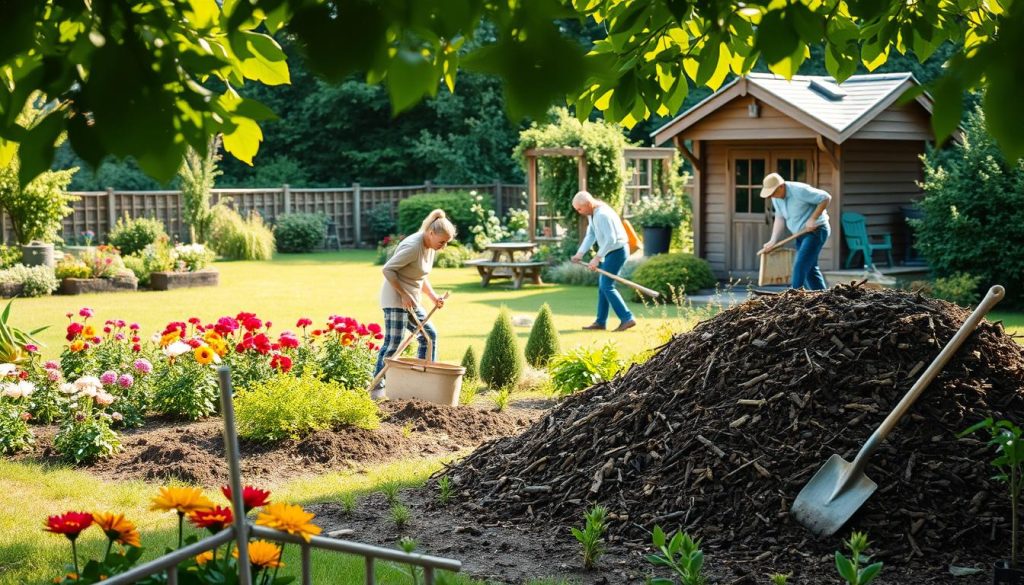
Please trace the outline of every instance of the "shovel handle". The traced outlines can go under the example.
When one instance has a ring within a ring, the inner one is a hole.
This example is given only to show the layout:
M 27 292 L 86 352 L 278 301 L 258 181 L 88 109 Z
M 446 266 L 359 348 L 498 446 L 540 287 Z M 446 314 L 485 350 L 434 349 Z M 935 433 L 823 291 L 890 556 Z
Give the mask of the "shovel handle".
M 1005 295 L 1005 289 L 999 285 L 994 285 L 989 290 L 985 297 L 916 382 L 871 436 L 861 449 L 853 463 L 848 476 L 853 476 L 861 472 L 874 452 L 883 442 L 901 418 L 950 360 L 967 338 L 972 334 L 982 319 Z
M 417 326 L 416 330 L 406 337 L 399 346 L 394 355 L 400 355 L 411 342 L 413 338 L 421 332 L 425 324 L 438 309 L 435 303 L 434 308 L 427 314 L 425 319 L 420 323 L 413 310 L 409 312 Z M 381 370 L 371 381 L 368 387 L 368 391 L 372 391 L 383 378 L 390 365 L 385 361 L 384 365 Z M 450 296 L 450 292 L 446 292 L 441 298 L 445 300 Z M 428 346 L 431 344 L 429 336 L 427 338 Z M 428 354 L 433 352 L 428 351 Z M 428 347 L 428 350 L 432 348 Z
M 815 230 L 804 230 L 793 234 L 781 240 L 774 245 L 768 248 L 763 248 L 755 254 L 758 256 L 771 253 L 772 252 L 789 242 L 805 234 L 810 233 Z

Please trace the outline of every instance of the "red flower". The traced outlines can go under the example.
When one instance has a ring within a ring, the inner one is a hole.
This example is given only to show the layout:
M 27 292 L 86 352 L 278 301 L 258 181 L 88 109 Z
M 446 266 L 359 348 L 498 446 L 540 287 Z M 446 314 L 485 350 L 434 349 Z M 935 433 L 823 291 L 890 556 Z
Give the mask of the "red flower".
M 314 329 L 310 334 L 314 337 L 318 337 L 322 335 L 323 331 L 319 329 Z
M 112 332 L 112 331 L 111 327 L 107 326 L 104 326 L 103 331 L 104 333 L 108 334 Z
M 201 323 L 201 320 L 197 317 L 192 317 L 188 319 L 188 323 L 193 325 L 197 325 Z
M 89 527 L 93 522 L 93 517 L 91 513 L 85 512 L 69 512 L 58 516 L 50 516 L 47 520 L 44 530 L 57 534 L 63 534 L 70 540 L 74 541 L 79 535 L 83 531 Z
M 230 317 L 221 317 L 214 326 L 214 330 L 223 336 L 227 336 L 237 331 L 239 327 L 239 323 L 237 320 Z
M 255 508 L 263 506 L 269 503 L 270 492 L 247 485 L 243 487 L 242 498 L 243 496 L 243 506 L 246 513 Z M 222 493 L 230 501 L 232 501 L 232 490 L 230 486 L 226 485 L 221 488 Z
M 304 317 L 298 320 L 296 326 L 300 328 L 304 328 L 312 325 L 312 320 L 308 318 Z
M 280 335 L 279 339 L 279 343 L 281 347 L 288 348 L 297 348 L 299 345 L 299 340 L 293 333 L 289 331 L 285 331 Z
M 133 331 L 138 331 L 140 328 L 139 324 L 135 323 L 133 323 L 128 327 Z
M 141 351 L 141 346 L 138 344 L 134 344 L 132 347 L 132 351 L 137 353 Z
M 374 335 L 373 338 L 379 340 L 384 338 L 384 335 L 380 333 L 378 333 Z
M 367 328 L 371 333 L 375 334 L 379 334 L 382 330 L 380 325 L 376 323 L 372 323 L 367 326 Z
M 93 310 L 87 307 L 83 307 L 79 312 L 79 315 L 85 318 L 88 318 L 94 315 L 94 314 Z M 90 517 L 91 519 L 91 514 Z
M 282 354 L 274 354 L 271 359 L 270 364 L 271 367 L 284 373 L 287 373 L 292 367 L 292 359 Z
M 202 344 L 202 342 L 196 339 L 189 339 L 184 342 L 194 349 L 200 347 Z
M 189 521 L 198 528 L 206 528 L 212 533 L 216 533 L 232 523 L 233 517 L 231 509 L 223 506 L 217 506 L 211 509 L 195 510 L 189 514 Z
M 73 322 L 68 325 L 66 339 L 69 341 L 73 341 L 83 330 L 83 326 L 81 323 Z

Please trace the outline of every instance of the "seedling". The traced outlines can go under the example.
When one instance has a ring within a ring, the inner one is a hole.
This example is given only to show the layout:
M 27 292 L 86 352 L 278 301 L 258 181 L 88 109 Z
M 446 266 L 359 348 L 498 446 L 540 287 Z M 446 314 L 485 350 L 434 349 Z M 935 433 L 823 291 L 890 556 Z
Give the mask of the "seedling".
M 854 531 L 848 541 L 844 541 L 844 545 L 850 550 L 851 555 L 848 559 L 838 550 L 835 554 L 835 563 L 840 576 L 850 585 L 867 585 L 877 576 L 883 567 L 883 563 L 877 562 L 861 568 L 861 566 L 870 562 L 870 555 L 863 555 L 869 544 L 866 533 Z
M 402 434 L 404 438 L 410 438 L 414 431 L 414 426 L 413 422 L 409 421 L 403 425 L 402 430 Z
M 607 510 L 604 506 L 596 505 L 585 514 L 585 525 L 583 530 L 573 527 L 571 529 L 573 536 L 581 543 L 583 550 L 583 564 L 586 569 L 592 569 L 604 552 L 603 537 L 607 529 L 605 522 Z
M 997 455 L 990 463 L 999 470 L 995 478 L 1008 483 L 1011 506 L 1011 544 L 1010 567 L 1017 567 L 1019 524 L 1019 502 L 1022 485 L 1022 470 L 1024 470 L 1024 444 L 1021 440 L 1022 429 L 1010 421 L 1006 420 L 995 421 L 991 417 L 972 426 L 959 434 L 960 437 L 985 429 L 990 432 L 991 438 L 988 444 L 996 447 Z
M 398 498 L 400 487 L 400 485 L 398 481 L 392 479 L 381 482 L 378 487 L 379 491 L 384 497 L 387 503 L 391 505 L 398 503 Z
M 391 517 L 397 528 L 402 529 L 407 525 L 411 517 L 411 512 L 406 506 L 396 501 L 390 508 Z
M 773 585 L 788 585 L 788 580 L 791 574 L 773 573 L 769 577 Z
M 700 540 L 693 540 L 687 533 L 680 531 L 668 538 L 660 526 L 656 525 L 652 535 L 652 542 L 654 547 L 660 554 L 647 555 L 646 559 L 651 563 L 657 566 L 667 567 L 673 571 L 683 585 L 705 585 L 707 581 L 701 574 L 704 562 L 704 556 L 700 546 Z M 659 578 L 654 578 L 649 581 L 650 585 L 674 585 L 675 581 L 671 579 Z
M 503 411 L 506 408 L 510 401 L 511 395 L 511 388 L 504 388 L 499 391 L 495 397 L 495 410 L 499 412 Z
M 342 494 L 340 501 L 342 513 L 346 515 L 351 515 L 354 511 L 356 507 L 356 498 L 354 494 L 350 492 Z
M 438 487 L 439 491 L 438 498 L 439 502 L 443 505 L 447 505 L 452 499 L 454 492 L 454 486 L 449 476 L 442 476 L 438 482 Z
M 393 565 L 394 567 L 407 576 L 411 577 L 413 585 L 418 585 L 423 572 L 422 568 L 412 564 L 410 564 L 407 571 L 398 565 Z M 418 545 L 417 541 L 409 537 L 404 537 L 399 540 L 398 545 L 400 549 L 409 554 L 413 553 L 416 549 Z

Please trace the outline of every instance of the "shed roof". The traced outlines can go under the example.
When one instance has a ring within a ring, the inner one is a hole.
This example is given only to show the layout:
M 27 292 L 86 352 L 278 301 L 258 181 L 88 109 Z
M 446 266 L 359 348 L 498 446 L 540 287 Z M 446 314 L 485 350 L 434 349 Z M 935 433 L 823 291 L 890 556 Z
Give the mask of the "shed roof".
M 652 134 L 655 144 L 660 144 L 679 134 L 736 97 L 750 95 L 779 110 L 836 143 L 841 143 L 895 102 L 907 91 L 919 84 L 911 73 L 864 74 L 852 76 L 839 85 L 829 76 L 795 76 L 790 80 L 773 74 L 751 73 L 744 77 L 735 79 L 715 93 L 664 125 Z M 914 99 L 931 114 L 933 100 L 922 92 Z

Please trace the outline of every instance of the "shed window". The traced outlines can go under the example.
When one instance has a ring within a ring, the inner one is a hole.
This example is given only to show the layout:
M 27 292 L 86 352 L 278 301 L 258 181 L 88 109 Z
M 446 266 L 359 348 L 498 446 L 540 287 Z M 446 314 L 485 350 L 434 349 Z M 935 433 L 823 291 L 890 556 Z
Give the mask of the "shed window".
M 781 158 L 777 160 L 777 167 L 776 172 L 788 181 L 790 180 L 800 182 L 807 183 L 807 160 L 802 158 Z
M 759 194 L 765 174 L 766 160 L 762 158 L 744 158 L 735 160 L 735 176 L 734 180 L 735 192 L 735 213 L 764 213 L 764 200 L 760 198 Z

